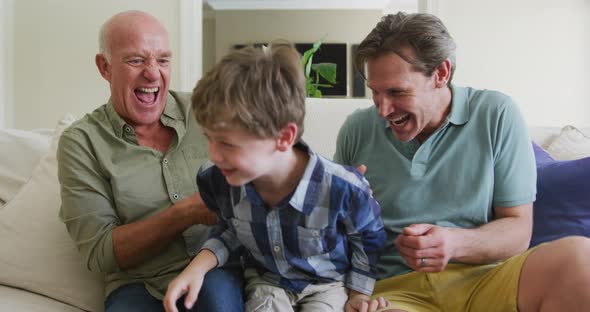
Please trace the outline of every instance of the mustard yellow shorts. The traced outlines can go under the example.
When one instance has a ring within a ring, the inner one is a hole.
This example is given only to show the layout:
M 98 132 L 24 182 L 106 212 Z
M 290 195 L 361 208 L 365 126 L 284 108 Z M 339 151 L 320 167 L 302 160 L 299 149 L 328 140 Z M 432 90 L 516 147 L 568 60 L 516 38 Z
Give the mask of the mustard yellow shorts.
M 373 297 L 383 297 L 390 301 L 390 307 L 380 310 L 397 309 L 410 312 L 435 311 L 456 312 L 463 311 L 518 311 L 517 304 L 518 286 L 522 267 L 527 257 L 535 248 L 497 264 L 483 265 L 449 264 L 443 272 L 435 273 L 429 273 L 413 272 L 378 281 L 375 286 Z

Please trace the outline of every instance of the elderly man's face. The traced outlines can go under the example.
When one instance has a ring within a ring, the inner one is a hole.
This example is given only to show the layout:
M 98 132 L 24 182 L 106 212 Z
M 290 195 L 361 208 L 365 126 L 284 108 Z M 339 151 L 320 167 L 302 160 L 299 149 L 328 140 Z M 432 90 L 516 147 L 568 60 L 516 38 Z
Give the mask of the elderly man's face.
M 133 126 L 149 126 L 159 122 L 160 117 L 165 107 L 167 94 L 169 86 L 171 52 L 169 48 L 168 36 L 166 30 L 156 21 L 150 18 L 141 16 L 133 16 L 128 20 L 115 24 L 111 33 L 109 45 L 110 51 L 108 69 L 103 75 L 110 83 L 111 97 L 116 111 L 124 120 Z

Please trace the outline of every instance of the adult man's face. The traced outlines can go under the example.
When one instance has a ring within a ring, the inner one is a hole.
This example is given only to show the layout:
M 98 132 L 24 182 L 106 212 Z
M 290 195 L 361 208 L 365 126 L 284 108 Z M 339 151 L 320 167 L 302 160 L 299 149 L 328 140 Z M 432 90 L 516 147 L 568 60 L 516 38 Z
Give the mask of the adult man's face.
M 125 121 L 133 126 L 149 126 L 157 123 L 165 107 L 167 94 L 169 86 L 171 50 L 170 52 L 167 32 L 159 22 L 150 16 L 138 14 L 127 16 L 114 21 L 110 26 L 107 45 L 109 60 L 105 59 L 105 64 L 99 67 L 103 76 L 110 84 L 112 102 L 116 111 Z
M 367 85 L 372 90 L 374 102 L 379 112 L 380 116 L 387 120 L 396 139 L 403 141 L 409 141 L 417 137 L 422 142 L 441 125 L 447 107 L 442 105 L 436 82 L 438 71 L 429 77 L 413 68 L 411 64 L 407 62 L 398 55 L 392 52 L 367 60 Z

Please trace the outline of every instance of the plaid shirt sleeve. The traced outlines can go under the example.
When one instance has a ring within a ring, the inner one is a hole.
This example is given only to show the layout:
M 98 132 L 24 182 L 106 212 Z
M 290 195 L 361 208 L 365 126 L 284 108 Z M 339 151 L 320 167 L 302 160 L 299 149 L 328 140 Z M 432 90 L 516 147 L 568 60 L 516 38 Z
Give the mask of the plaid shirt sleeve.
M 202 245 L 201 250 L 207 249 L 214 253 L 217 259 L 217 266 L 219 267 L 225 264 L 228 260 L 230 253 L 241 246 L 232 227 L 228 223 L 222 212 L 225 209 L 231 209 L 234 207 L 224 207 L 230 204 L 229 198 L 220 201 L 218 197 L 229 197 L 230 188 L 215 166 L 210 162 L 206 162 L 199 170 L 196 178 L 199 191 L 202 198 L 208 209 L 217 215 L 218 219 L 218 223 L 211 227 L 208 240 Z M 226 202 L 226 205 L 221 204 Z
M 358 174 L 362 180 L 361 186 L 352 186 L 348 189 L 349 205 L 343 208 L 344 217 L 342 221 L 346 227 L 348 235 L 349 245 L 351 249 L 351 269 L 345 282 L 346 287 L 368 295 L 372 294 L 376 278 L 376 265 L 379 252 L 384 248 L 386 240 L 386 233 L 384 229 L 381 217 L 381 209 L 376 200 L 372 197 L 370 187 L 367 180 Z

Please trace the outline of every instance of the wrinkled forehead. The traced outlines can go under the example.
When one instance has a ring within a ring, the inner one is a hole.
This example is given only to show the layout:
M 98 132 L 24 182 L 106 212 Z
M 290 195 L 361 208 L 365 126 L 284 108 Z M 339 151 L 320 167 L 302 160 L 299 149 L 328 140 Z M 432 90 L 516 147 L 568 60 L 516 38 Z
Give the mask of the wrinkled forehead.
M 168 35 L 164 32 L 139 29 L 129 29 L 125 31 L 114 35 L 110 43 L 110 47 L 113 53 L 152 55 L 161 57 L 162 56 L 170 57 L 172 53 L 170 49 Z
M 121 45 L 127 42 L 136 43 L 137 41 L 152 42 L 157 42 L 161 45 L 168 47 L 168 33 L 164 26 L 156 19 L 148 15 L 136 14 L 125 15 L 119 16 L 110 21 L 108 26 L 106 28 L 106 34 L 111 44 Z

